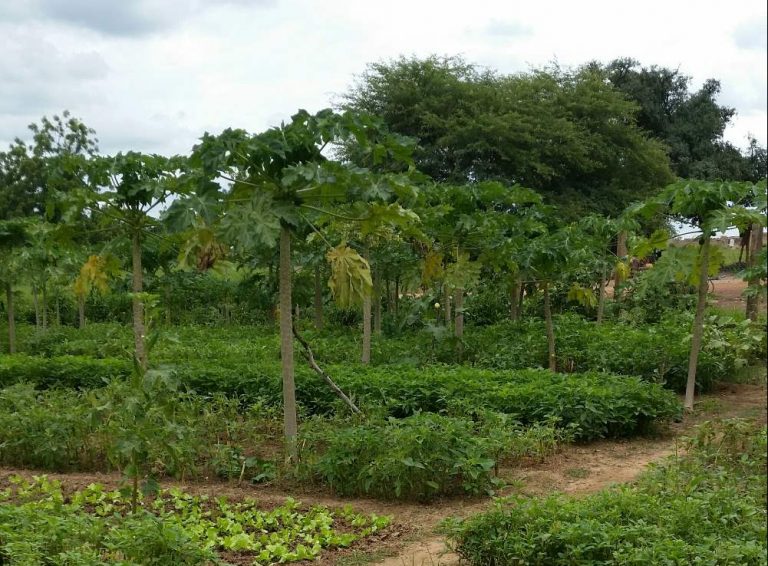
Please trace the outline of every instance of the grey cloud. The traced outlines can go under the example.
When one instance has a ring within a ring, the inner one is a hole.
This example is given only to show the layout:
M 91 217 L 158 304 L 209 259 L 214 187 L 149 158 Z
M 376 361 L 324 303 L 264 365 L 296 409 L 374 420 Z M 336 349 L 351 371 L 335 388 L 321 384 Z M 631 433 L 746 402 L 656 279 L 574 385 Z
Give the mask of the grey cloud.
M 87 0 L 41 0 L 40 5 L 41 12 L 48 18 L 102 32 L 109 35 L 124 35 L 129 36 L 150 33 L 167 26 L 170 22 L 166 21 L 168 14 L 156 13 L 146 9 L 145 5 L 141 2 L 120 1 L 110 2 Z
M 75 113 L 77 107 L 98 102 L 99 95 L 98 82 L 110 74 L 106 63 L 99 53 L 92 51 L 87 52 L 63 53 L 53 43 L 41 40 L 36 34 L 0 27 L 0 52 L 4 53 L 0 60 L 0 114 L 14 124 L 20 119 L 26 124 L 37 120 L 44 114 L 58 113 L 67 107 Z M 3 129 L 0 133 L 0 139 L 10 139 L 25 132 L 10 131 Z
M 768 40 L 768 34 L 766 20 L 756 19 L 750 21 L 744 22 L 737 27 L 733 33 L 734 44 L 741 49 L 766 51 Z
M 0 7 L 0 15 L 6 20 L 27 21 L 31 20 L 56 22 L 94 31 L 110 36 L 125 37 L 145 36 L 175 27 L 184 21 L 201 13 L 214 6 L 261 7 L 273 5 L 277 0 L 80 0 L 27 0 L 23 2 L 17 2 L 9 6 Z
M 518 22 L 510 21 L 504 21 L 493 19 L 484 27 L 483 32 L 489 35 L 508 37 L 524 37 L 532 35 L 533 31 L 530 27 Z

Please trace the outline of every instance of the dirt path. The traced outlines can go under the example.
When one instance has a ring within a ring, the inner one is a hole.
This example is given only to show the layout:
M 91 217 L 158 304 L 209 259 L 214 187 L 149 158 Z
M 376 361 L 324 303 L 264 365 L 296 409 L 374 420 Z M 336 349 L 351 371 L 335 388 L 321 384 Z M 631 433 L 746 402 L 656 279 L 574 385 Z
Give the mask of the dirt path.
M 745 310 L 746 301 L 742 295 L 747 286 L 746 282 L 739 278 L 734 277 L 731 275 L 724 275 L 717 279 L 711 280 L 711 294 L 717 306 L 725 309 L 738 310 Z
M 739 416 L 766 422 L 766 387 L 762 385 L 744 385 L 728 384 L 718 391 L 700 398 L 697 411 L 656 437 L 616 441 L 604 441 L 568 446 L 561 452 L 542 463 L 502 469 L 500 475 L 508 485 L 502 495 L 520 494 L 541 495 L 557 491 L 572 494 L 587 494 L 616 483 L 632 481 L 649 464 L 675 452 L 679 437 L 703 420 Z M 489 498 L 462 498 L 439 501 L 430 505 L 378 501 L 366 499 L 340 499 L 318 490 L 299 486 L 289 489 L 266 486 L 239 486 L 232 484 L 207 482 L 195 482 L 182 485 L 186 492 L 227 497 L 234 501 L 246 497 L 255 499 L 266 508 L 282 504 L 289 495 L 307 505 L 321 504 L 331 508 L 339 508 L 348 504 L 362 512 L 393 516 L 393 525 L 377 536 L 358 542 L 353 548 L 326 553 L 315 564 L 322 565 L 359 566 L 365 564 L 378 564 L 384 566 L 445 566 L 458 564 L 458 557 L 448 552 L 442 538 L 435 533 L 436 527 L 447 517 L 464 517 L 481 512 L 493 504 Z M 59 479 L 68 490 L 78 489 L 94 482 L 116 487 L 121 481 L 117 474 L 80 473 L 76 474 L 47 474 L 52 478 Z M 13 474 L 31 476 L 39 473 L 26 470 L 0 469 L 0 486 Z M 163 482 L 163 487 L 178 486 L 178 482 Z
M 768 393 L 764 385 L 741 385 L 729 384 L 719 391 L 702 397 L 699 401 L 701 409 L 672 426 L 657 438 L 594 442 L 586 445 L 569 446 L 559 454 L 536 466 L 504 471 L 503 477 L 509 484 L 522 486 L 507 492 L 540 495 L 556 492 L 572 494 L 586 494 L 598 491 L 613 484 L 633 481 L 649 464 L 674 454 L 678 448 L 679 438 L 697 424 L 707 419 L 737 417 L 752 418 L 763 423 L 768 422 L 766 397 Z M 459 564 L 459 557 L 449 551 L 442 537 L 434 535 L 434 529 L 443 517 L 431 524 L 422 524 L 424 538 L 408 545 L 397 555 L 374 563 L 383 566 L 453 566 Z M 449 516 L 467 516 L 481 511 L 489 506 L 489 501 L 456 509 Z

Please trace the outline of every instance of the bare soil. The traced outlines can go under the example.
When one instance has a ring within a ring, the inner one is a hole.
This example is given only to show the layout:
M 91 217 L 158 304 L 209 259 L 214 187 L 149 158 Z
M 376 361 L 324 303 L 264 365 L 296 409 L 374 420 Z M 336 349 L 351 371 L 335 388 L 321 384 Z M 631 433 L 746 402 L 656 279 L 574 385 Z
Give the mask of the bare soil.
M 696 411 L 651 437 L 612 441 L 608 440 L 567 446 L 558 454 L 541 463 L 502 469 L 499 474 L 508 484 L 502 495 L 518 493 L 536 495 L 558 492 L 578 495 L 591 493 L 615 483 L 632 482 L 650 463 L 675 453 L 679 446 L 679 439 L 696 424 L 708 419 L 734 417 L 751 418 L 763 423 L 768 422 L 766 385 L 726 384 L 717 391 L 699 398 Z M 281 505 L 288 496 L 300 500 L 303 505 L 323 505 L 332 509 L 350 505 L 360 512 L 393 516 L 391 526 L 374 536 L 358 542 L 350 548 L 326 552 L 316 563 L 324 566 L 336 564 L 348 566 L 375 564 L 387 566 L 458 565 L 458 557 L 448 551 L 443 539 L 435 533 L 437 525 L 446 517 L 464 517 L 481 512 L 493 503 L 489 498 L 454 498 L 427 505 L 360 499 L 342 499 L 320 490 L 297 486 L 288 490 L 270 486 L 242 486 L 218 482 L 163 482 L 163 487 L 179 486 L 194 494 L 206 494 L 217 497 L 225 496 L 234 501 L 250 497 L 266 508 Z M 66 490 L 75 490 L 96 482 L 115 488 L 121 482 L 118 474 L 83 473 L 59 474 L 48 473 L 49 477 L 60 480 Z M 16 474 L 29 477 L 40 473 L 27 470 L 0 469 L 0 486 L 7 483 L 8 476 Z
M 720 308 L 736 310 L 745 310 L 746 306 L 746 302 L 742 294 L 748 284 L 742 279 L 727 275 L 725 275 L 711 281 L 710 292 L 715 303 Z

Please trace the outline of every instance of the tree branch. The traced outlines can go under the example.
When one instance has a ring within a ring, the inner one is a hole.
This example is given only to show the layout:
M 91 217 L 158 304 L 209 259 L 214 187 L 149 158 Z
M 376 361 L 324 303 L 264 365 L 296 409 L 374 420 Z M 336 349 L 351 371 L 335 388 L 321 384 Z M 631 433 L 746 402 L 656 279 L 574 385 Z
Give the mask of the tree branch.
M 362 415 L 361 411 L 349 398 L 335 383 L 326 372 L 319 367 L 314 358 L 311 348 L 304 338 L 299 334 L 294 320 L 292 323 L 292 331 L 294 336 L 300 343 L 304 349 L 302 353 L 308 363 L 310 368 L 320 375 L 323 379 L 340 399 L 342 399 L 354 414 Z

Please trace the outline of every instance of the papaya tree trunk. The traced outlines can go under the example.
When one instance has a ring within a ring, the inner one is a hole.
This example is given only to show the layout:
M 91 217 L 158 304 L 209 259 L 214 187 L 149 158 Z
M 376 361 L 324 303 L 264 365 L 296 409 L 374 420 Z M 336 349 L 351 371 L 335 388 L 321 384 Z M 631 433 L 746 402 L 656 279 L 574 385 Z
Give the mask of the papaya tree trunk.
M 455 316 L 454 320 L 455 322 L 454 335 L 459 339 L 463 338 L 464 324 L 463 306 L 464 300 L 464 289 L 457 288 L 454 292 L 454 304 Z
M 170 327 L 172 324 L 172 320 L 171 297 L 171 291 L 170 287 L 166 287 L 165 292 L 165 319 L 166 325 Z
M 133 327 L 135 351 L 135 358 L 141 369 L 146 371 L 147 365 L 147 358 L 145 348 L 144 303 L 140 296 L 143 291 L 143 279 L 140 232 L 136 229 L 132 236 L 132 291 L 133 295 L 132 302 Z
M 596 320 L 597 324 L 601 324 L 603 319 L 605 302 L 606 291 L 607 277 L 604 269 L 601 276 L 599 291 L 598 303 L 597 312 L 597 318 Z
M 84 328 L 86 324 L 85 309 L 85 297 L 82 295 L 78 295 L 77 299 L 78 307 L 78 320 L 80 329 Z
M 15 353 L 16 349 L 15 317 L 13 290 L 11 283 L 6 283 L 6 300 L 8 324 L 8 333 L 9 353 L 11 354 Z
M 47 315 L 48 308 L 47 301 L 47 286 L 44 281 L 41 287 L 41 320 L 42 328 L 46 329 L 48 324 Z
M 693 410 L 694 402 L 696 376 L 698 359 L 701 347 L 703 332 L 703 324 L 708 288 L 708 269 L 709 259 L 710 237 L 706 234 L 700 250 L 700 270 L 698 288 L 698 297 L 692 331 L 691 349 L 689 358 L 688 371 L 684 406 L 686 410 Z
M 280 234 L 279 265 L 279 311 L 281 354 L 281 366 L 283 393 L 284 433 L 287 451 L 287 458 L 290 462 L 296 459 L 296 438 L 298 430 L 296 406 L 294 372 L 294 357 L 292 327 L 292 278 L 291 255 L 291 236 L 289 228 L 282 225 Z
M 443 284 L 443 298 L 444 318 L 445 326 L 450 328 L 452 319 L 451 297 L 450 292 L 448 285 Z
M 361 362 L 364 364 L 369 364 L 371 357 L 371 342 L 372 320 L 372 311 L 371 296 L 369 292 L 363 299 L 363 303 L 362 307 L 363 313 L 363 328 L 362 347 Z M 363 254 L 367 262 L 368 259 L 368 253 L 367 251 Z
M 555 336 L 554 331 L 548 282 L 543 282 L 544 306 L 544 312 L 546 328 L 546 332 L 548 347 L 548 369 L 552 371 L 557 371 Z
M 520 300 L 519 298 L 521 294 L 522 283 L 518 277 L 514 278 L 511 292 L 510 297 L 510 321 L 517 321 L 519 317 L 520 309 Z
M 399 311 L 399 303 L 400 287 L 399 282 L 400 284 L 399 276 L 396 276 L 395 280 L 394 289 L 394 311 L 397 315 Z
M 316 265 L 314 271 L 314 297 L 313 301 L 314 313 L 314 325 L 317 330 L 322 330 L 324 325 L 323 308 L 323 295 L 321 269 L 320 265 Z
M 38 290 L 37 286 L 33 284 L 32 289 L 33 302 L 35 317 L 35 325 L 38 329 L 41 325 L 41 321 L 39 304 L 38 295 Z
M 617 246 L 617 256 L 622 259 L 628 255 L 627 241 L 628 235 L 626 231 L 622 231 L 618 233 Z M 614 283 L 614 287 L 617 288 L 624 280 L 619 270 L 617 268 L 615 275 Z
M 752 268 L 755 266 L 756 260 L 763 244 L 763 232 L 762 227 L 758 224 L 753 224 L 750 230 L 751 235 L 749 243 L 751 250 L 749 257 L 748 267 Z M 747 297 L 746 302 L 746 314 L 747 318 L 753 321 L 757 321 L 758 315 L 760 298 L 758 293 L 755 292 Z M 748 280 L 748 285 L 754 289 L 759 285 L 759 278 L 753 278 Z
M 376 335 L 381 335 L 382 331 L 382 283 L 379 270 L 375 270 L 373 274 L 373 333 Z
M 459 363 L 461 363 L 463 359 L 463 350 L 464 316 L 463 312 L 464 298 L 464 289 L 458 288 L 454 290 L 454 334 L 457 339 L 457 358 Z

